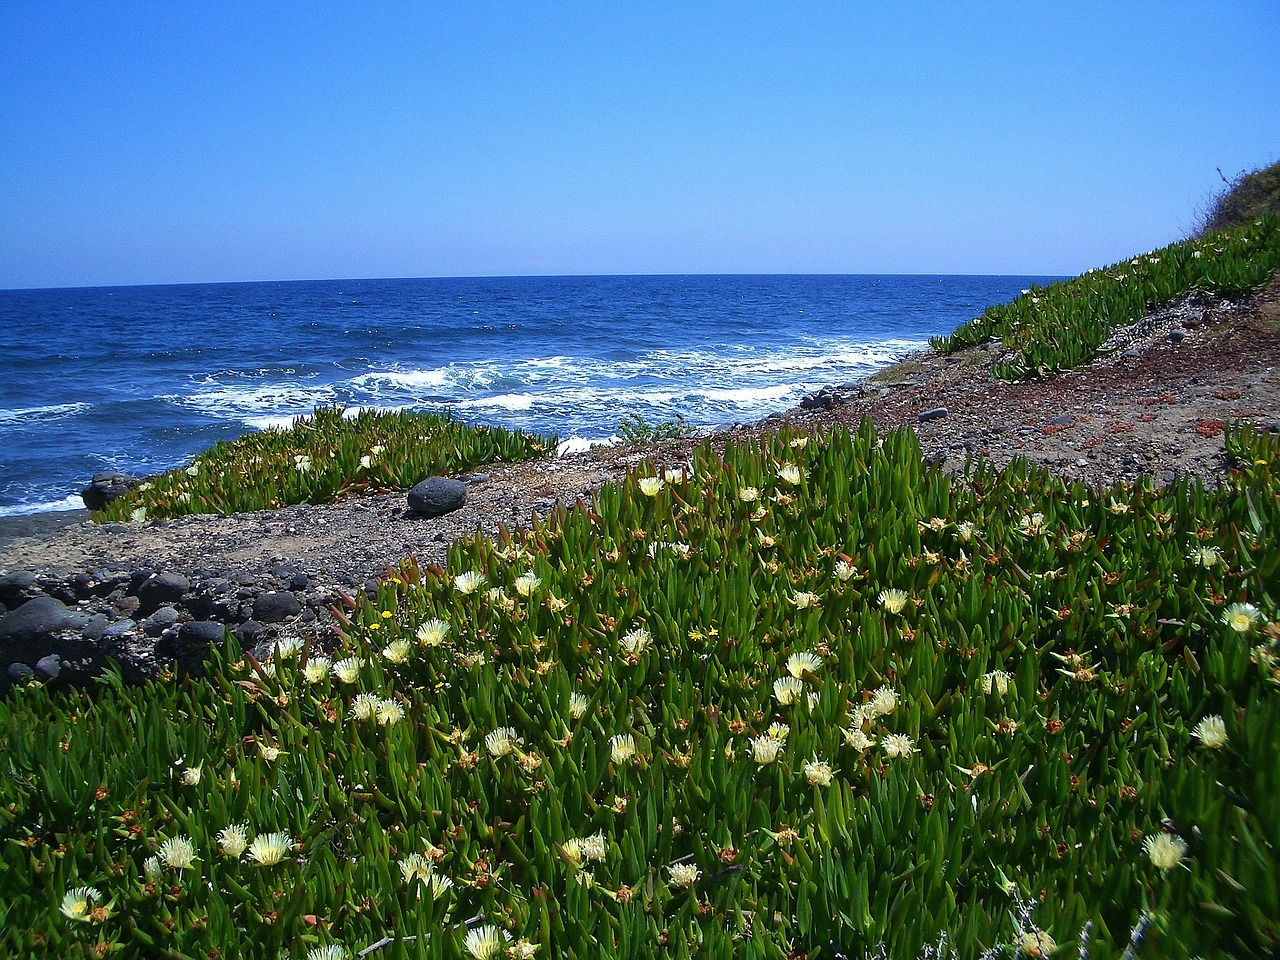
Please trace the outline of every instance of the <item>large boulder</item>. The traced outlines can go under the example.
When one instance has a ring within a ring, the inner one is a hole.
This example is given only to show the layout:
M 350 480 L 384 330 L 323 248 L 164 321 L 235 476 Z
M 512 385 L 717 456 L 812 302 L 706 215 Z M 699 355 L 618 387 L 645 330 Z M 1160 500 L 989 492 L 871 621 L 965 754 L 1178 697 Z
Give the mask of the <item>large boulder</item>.
M 269 591 L 258 596 L 253 604 L 252 619 L 265 624 L 279 623 L 297 616 L 302 612 L 302 603 L 293 593 L 285 592 Z
M 65 657 L 82 656 L 92 644 L 84 640 L 81 633 L 90 620 L 89 615 L 82 612 L 70 610 L 58 599 L 45 595 L 29 600 L 0 618 L 0 663 L 19 661 L 31 664 L 52 653 L 58 653 Z
M 137 586 L 136 593 L 143 610 L 153 611 L 166 604 L 179 603 L 191 588 L 189 580 L 181 574 L 166 571 L 152 575 Z
M 466 500 L 466 484 L 459 480 L 445 477 L 431 477 L 420 482 L 407 492 L 407 505 L 413 515 L 430 518 L 447 514 L 462 507 Z
M 138 478 L 114 471 L 103 471 L 93 475 L 90 485 L 83 489 L 81 495 L 86 507 L 92 511 L 102 510 L 112 501 L 122 496 L 142 481 Z

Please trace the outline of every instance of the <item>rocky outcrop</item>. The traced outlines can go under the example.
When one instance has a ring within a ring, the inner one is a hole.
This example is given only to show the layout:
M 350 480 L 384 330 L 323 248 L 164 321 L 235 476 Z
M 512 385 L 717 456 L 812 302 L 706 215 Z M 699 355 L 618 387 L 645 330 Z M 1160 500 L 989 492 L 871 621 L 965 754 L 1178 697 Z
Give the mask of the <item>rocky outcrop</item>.
M 81 495 L 86 507 L 93 512 L 104 509 L 108 504 L 122 496 L 141 482 L 141 478 L 137 478 L 115 471 L 103 471 L 93 475 L 90 484 L 82 490 Z

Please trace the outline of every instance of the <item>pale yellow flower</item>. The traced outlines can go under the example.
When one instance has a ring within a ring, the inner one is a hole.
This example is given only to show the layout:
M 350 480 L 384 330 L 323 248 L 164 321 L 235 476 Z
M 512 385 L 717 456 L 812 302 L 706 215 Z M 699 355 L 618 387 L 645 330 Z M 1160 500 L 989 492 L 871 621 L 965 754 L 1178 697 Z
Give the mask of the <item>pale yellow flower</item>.
M 1222 717 L 1218 715 L 1212 715 L 1201 719 L 1191 733 L 1204 745 L 1212 749 L 1220 749 L 1225 746 L 1228 741 L 1228 737 L 1225 723 Z
M 482 588 L 487 581 L 487 577 L 482 573 L 474 571 L 468 571 L 455 576 L 453 583 L 455 590 L 464 595 L 472 594 Z
M 651 642 L 651 636 L 646 628 L 642 626 L 632 630 L 620 639 L 620 645 L 627 654 L 637 656 L 647 650 Z
M 495 758 L 509 755 L 518 751 L 522 742 L 513 727 L 499 727 L 484 737 L 484 744 L 487 752 Z
M 294 844 L 288 834 L 281 832 L 274 832 L 256 837 L 250 845 L 248 851 L 249 858 L 255 863 L 261 866 L 272 866 L 281 862 L 294 848 Z
M 811 652 L 796 652 L 789 656 L 786 665 L 786 670 L 792 677 L 801 678 L 807 674 L 811 675 L 816 673 L 822 666 L 822 658 Z
M 341 683 L 348 684 L 353 683 L 358 678 L 361 665 L 360 659 L 356 657 L 347 657 L 336 662 L 333 667 L 334 674 Z
M 915 751 L 915 744 L 911 738 L 903 734 L 890 734 L 883 739 L 882 746 L 887 756 L 893 758 L 909 758 Z
M 765 765 L 776 761 L 783 746 L 783 741 L 767 736 L 758 736 L 750 740 L 753 759 L 758 765 Z
M 824 787 L 830 785 L 834 777 L 834 770 L 828 761 L 818 759 L 816 756 L 811 760 L 805 763 L 804 772 L 807 781 L 810 785 Z
M 892 614 L 900 614 L 904 609 L 909 598 L 907 593 L 900 589 L 891 588 L 880 591 L 877 601 L 883 609 Z
M 70 919 L 83 922 L 89 922 L 92 909 L 94 905 L 101 903 L 102 899 L 101 893 L 94 887 L 82 886 L 71 890 L 66 893 L 61 903 L 60 910 L 63 915 Z
M 665 483 L 661 478 L 655 477 L 642 477 L 638 483 L 639 489 L 642 494 L 648 497 L 655 497 L 665 488 Z
M 693 885 L 701 877 L 701 872 L 695 864 L 673 864 L 669 868 L 671 886 L 687 888 Z
M 366 721 L 373 719 L 377 714 L 379 699 L 375 694 L 365 692 L 358 695 L 354 698 L 349 708 L 352 716 L 357 720 Z
M 392 642 L 382 650 L 382 656 L 388 661 L 393 664 L 402 664 L 408 661 L 412 651 L 411 645 L 407 640 L 401 639 L 397 639 Z
M 464 947 L 474 960 L 491 960 L 503 953 L 511 939 L 510 935 L 504 930 L 491 924 L 486 924 L 468 931 L 464 940 Z
M 217 837 L 219 849 L 222 854 L 233 859 L 238 859 L 244 852 L 248 845 L 248 823 L 229 825 L 221 830 Z
M 443 644 L 451 629 L 448 623 L 439 619 L 431 619 L 422 624 L 418 629 L 416 635 L 418 641 L 427 647 L 434 647 Z
M 820 600 L 818 596 L 812 592 L 802 591 L 798 591 L 792 595 L 791 600 L 792 604 L 798 609 L 806 609 L 820 606 Z
M 630 734 L 620 734 L 611 737 L 609 742 L 612 762 L 619 765 L 629 762 L 636 758 L 637 748 L 634 736 Z
M 779 468 L 777 472 L 778 479 L 791 486 L 796 486 L 800 484 L 803 478 L 801 470 L 795 465 L 788 463 L 783 463 Z
M 309 658 L 304 669 L 304 679 L 309 683 L 319 683 L 328 677 L 333 667 L 332 661 L 328 658 L 323 656 L 314 656 Z
M 785 676 L 774 681 L 773 688 L 775 697 L 779 703 L 784 706 L 793 704 L 802 694 L 804 690 L 803 683 L 798 679 L 792 676 Z
M 1143 849 L 1154 866 L 1165 871 L 1177 866 L 1185 859 L 1188 848 L 1186 842 L 1176 835 L 1161 832 L 1157 834 L 1147 836 L 1143 843 Z
M 1222 616 L 1222 622 L 1238 633 L 1249 633 L 1261 618 L 1261 611 L 1251 603 L 1234 603 L 1227 607 Z
M 739 501 L 746 503 L 752 503 L 758 501 L 760 496 L 760 491 L 757 487 L 751 486 L 747 486 L 737 490 L 737 497 Z
M 856 576 L 858 572 L 856 566 L 844 560 L 836 561 L 833 572 L 834 576 L 842 582 L 846 582 Z
M 390 726 L 404 719 L 406 711 L 400 703 L 392 699 L 382 699 L 377 702 L 376 713 L 376 718 L 379 725 Z

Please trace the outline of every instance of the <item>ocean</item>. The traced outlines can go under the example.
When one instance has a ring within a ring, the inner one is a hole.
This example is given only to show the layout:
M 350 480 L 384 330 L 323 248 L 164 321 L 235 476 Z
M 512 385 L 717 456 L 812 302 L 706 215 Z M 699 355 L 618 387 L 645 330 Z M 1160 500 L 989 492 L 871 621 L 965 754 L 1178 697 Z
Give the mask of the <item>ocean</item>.
M 651 423 L 678 415 L 695 428 L 755 420 L 792 407 L 811 390 L 858 380 L 997 303 L 1053 278 L 1000 276 L 647 276 L 308 281 L 0 291 L 0 516 L 80 507 L 78 492 L 101 469 L 146 475 L 179 465 L 216 441 L 287 423 L 321 403 L 357 408 L 445 410 L 466 421 L 553 432 L 572 445 L 613 436 L 622 417 L 636 413 Z

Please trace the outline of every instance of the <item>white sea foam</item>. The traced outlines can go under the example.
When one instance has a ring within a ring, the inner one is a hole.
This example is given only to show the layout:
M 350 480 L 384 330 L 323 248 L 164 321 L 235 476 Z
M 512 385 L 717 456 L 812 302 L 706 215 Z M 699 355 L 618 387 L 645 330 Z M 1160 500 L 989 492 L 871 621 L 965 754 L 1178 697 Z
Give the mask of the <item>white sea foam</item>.
M 74 403 L 55 404 L 25 408 L 11 409 L 0 409 L 0 423 L 16 423 L 22 421 L 33 421 L 54 419 L 73 415 L 89 409 L 91 404 L 83 402 L 72 402 Z
M 187 395 L 169 395 L 166 399 L 210 415 L 249 422 L 248 417 L 291 417 L 309 413 L 318 404 L 333 403 L 337 396 L 334 387 L 328 384 L 310 384 L 293 381 L 279 383 L 236 386 L 224 386 Z
M 36 503 L 32 503 L 9 506 L 0 506 L 0 517 L 23 516 L 48 512 L 60 512 L 79 509 L 83 509 L 85 505 L 79 493 L 69 495 L 59 500 Z
M 527 411 L 533 408 L 537 399 L 532 393 L 502 394 L 498 396 L 465 400 L 456 402 L 454 406 L 460 409 L 479 409 L 492 408 L 513 411 Z
M 594 439 L 578 437 L 573 437 L 560 441 L 556 449 L 556 456 L 559 457 L 574 453 L 583 452 L 598 447 L 613 445 L 618 442 L 619 438 L 616 434 L 604 439 Z

